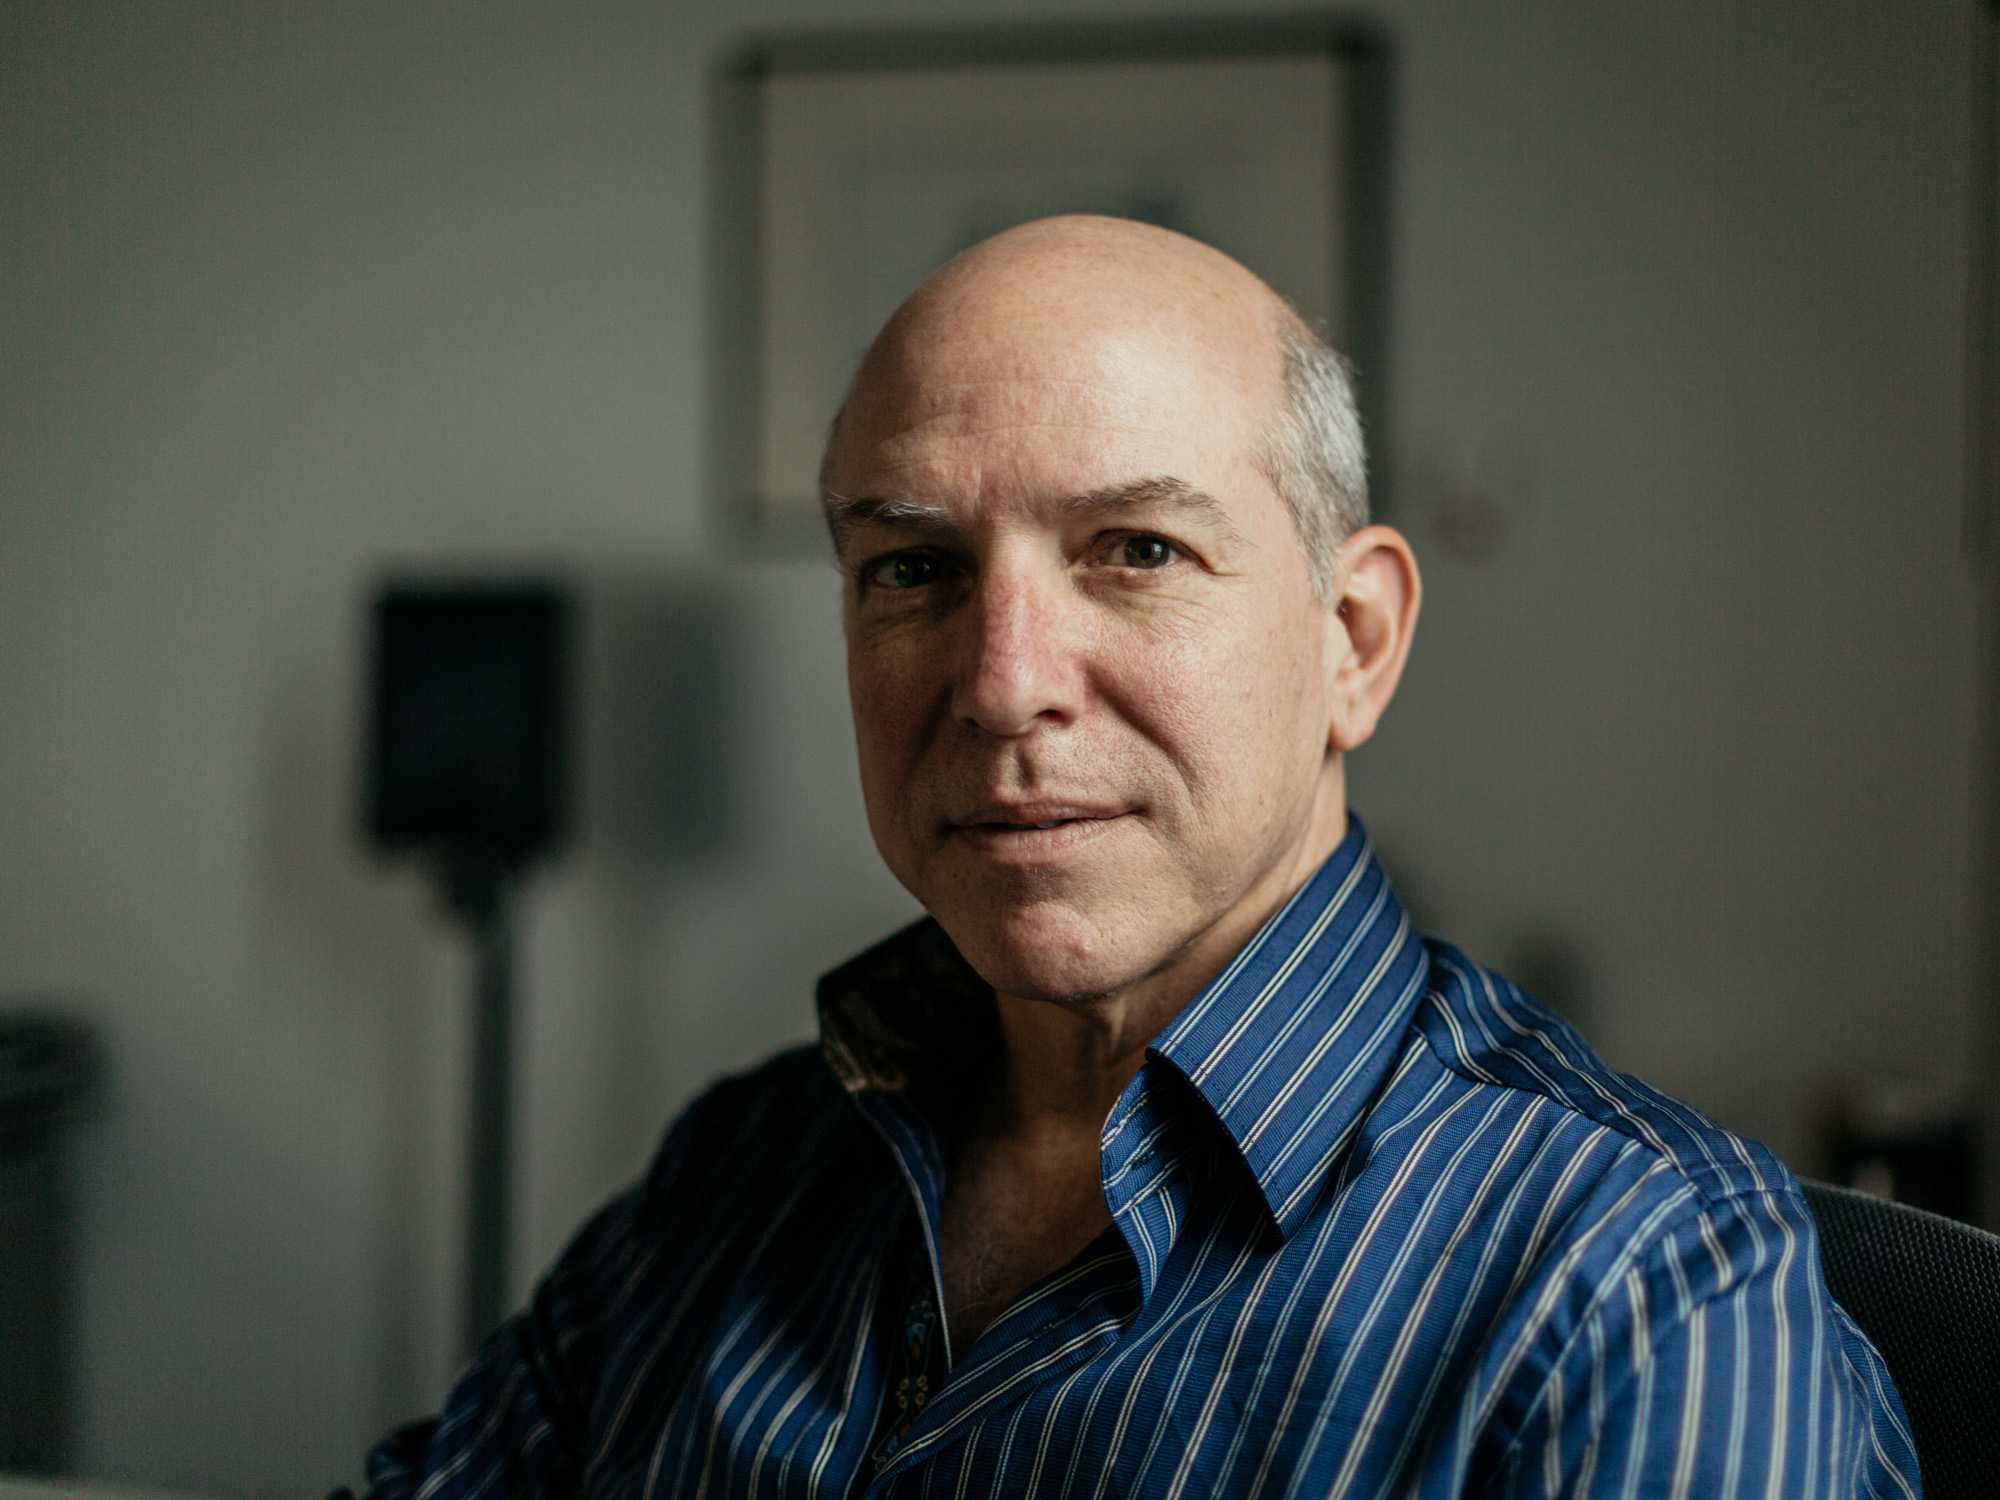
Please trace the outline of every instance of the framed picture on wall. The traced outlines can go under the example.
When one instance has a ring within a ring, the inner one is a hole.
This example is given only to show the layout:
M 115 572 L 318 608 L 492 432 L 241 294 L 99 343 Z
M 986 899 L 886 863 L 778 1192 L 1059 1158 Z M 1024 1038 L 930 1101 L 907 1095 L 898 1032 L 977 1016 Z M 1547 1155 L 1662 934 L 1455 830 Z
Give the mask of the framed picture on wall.
M 1066 212 L 1104 213 L 1156 223 L 1212 243 L 1261 274 L 1356 362 L 1365 421 L 1383 431 L 1386 409 L 1384 262 L 1386 258 L 1387 51 L 1377 36 L 1328 21 L 1251 24 L 796 34 L 758 39 L 722 67 L 715 82 L 713 477 L 732 535 L 766 549 L 823 547 L 816 476 L 829 425 L 867 343 L 888 315 L 931 270 L 988 235 L 1025 220 Z

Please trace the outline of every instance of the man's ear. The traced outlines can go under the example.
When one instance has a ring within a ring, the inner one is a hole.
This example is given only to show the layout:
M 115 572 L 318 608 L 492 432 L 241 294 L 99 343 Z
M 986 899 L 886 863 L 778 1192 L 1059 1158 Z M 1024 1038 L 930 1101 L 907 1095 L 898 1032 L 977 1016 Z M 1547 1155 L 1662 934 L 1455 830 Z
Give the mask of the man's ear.
M 1413 551 L 1403 536 L 1389 527 L 1376 525 L 1355 532 L 1339 549 L 1330 629 L 1331 717 L 1329 746 L 1341 754 L 1357 748 L 1371 737 L 1398 684 L 1409 650 L 1421 603 L 1421 579 Z

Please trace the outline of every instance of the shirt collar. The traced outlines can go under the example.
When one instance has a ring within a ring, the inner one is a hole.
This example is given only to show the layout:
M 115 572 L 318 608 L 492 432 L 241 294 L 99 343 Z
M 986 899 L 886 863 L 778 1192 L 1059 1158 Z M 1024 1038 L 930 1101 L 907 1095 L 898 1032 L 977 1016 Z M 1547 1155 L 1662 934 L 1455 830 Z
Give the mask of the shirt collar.
M 1252 1173 L 1281 1234 L 1288 1238 L 1310 1211 L 1315 1190 L 1358 1130 L 1369 1102 L 1394 1063 L 1401 1038 L 1428 981 L 1428 956 L 1392 891 L 1360 819 L 1351 817 L 1348 835 L 1316 873 L 1156 1040 L 1150 1056 L 1179 1072 L 1209 1106 Z
M 1347 837 L 1313 876 L 1157 1039 L 1148 1056 L 1183 1076 L 1212 1112 L 1252 1174 L 1281 1233 L 1288 1238 L 1310 1209 L 1314 1189 L 1351 1140 L 1376 1089 L 1392 1065 L 1400 1039 L 1428 978 L 1428 958 L 1388 884 L 1360 819 L 1351 817 Z M 818 987 L 822 1048 L 849 1093 L 928 1093 L 941 1101 L 954 1098 L 952 1083 L 996 1057 L 1000 1042 L 992 993 L 933 919 L 923 919 L 823 977 Z M 1143 1073 L 1118 1109 L 1131 1110 Z

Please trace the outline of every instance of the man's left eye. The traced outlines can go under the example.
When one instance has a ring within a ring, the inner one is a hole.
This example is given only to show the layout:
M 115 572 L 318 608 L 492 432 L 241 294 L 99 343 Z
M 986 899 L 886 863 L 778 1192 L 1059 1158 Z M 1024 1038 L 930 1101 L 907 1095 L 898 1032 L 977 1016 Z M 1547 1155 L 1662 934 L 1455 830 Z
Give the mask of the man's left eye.
M 1142 569 L 1158 569 L 1173 561 L 1178 553 L 1172 544 L 1157 536 L 1135 536 L 1121 541 L 1112 548 L 1106 560 L 1113 565 Z
M 946 572 L 939 558 L 923 551 L 914 549 L 892 553 L 866 564 L 861 571 L 864 582 L 874 587 L 892 590 L 916 589 L 939 580 Z

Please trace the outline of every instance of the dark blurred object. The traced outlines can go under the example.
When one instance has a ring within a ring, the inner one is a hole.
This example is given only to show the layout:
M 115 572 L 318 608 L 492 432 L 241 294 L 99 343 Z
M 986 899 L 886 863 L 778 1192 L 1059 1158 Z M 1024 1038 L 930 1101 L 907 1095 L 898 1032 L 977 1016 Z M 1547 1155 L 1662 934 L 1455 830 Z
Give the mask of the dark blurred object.
M 1978 1165 L 1976 1117 L 1962 1091 L 1947 1084 L 1906 1079 L 1882 1078 L 1841 1083 L 1822 1092 L 1813 1130 L 1819 1174 L 1834 1184 L 1959 1220 L 1974 1218 Z
M 64 1129 L 86 1103 L 96 1076 L 95 1053 L 87 1030 L 75 1022 L 0 1011 L 0 1471 L 59 1473 L 66 1461 L 70 1428 L 71 1226 L 60 1148 Z
M 508 871 L 553 850 L 564 830 L 565 727 L 569 605 L 561 591 L 545 582 L 501 584 L 390 584 L 376 602 L 366 822 L 377 846 L 392 852 L 423 851 L 454 865 L 488 863 Z
M 501 1320 L 508 1236 L 512 1006 L 512 888 L 527 864 L 552 852 L 565 832 L 570 619 L 569 597 L 552 582 L 526 580 L 510 582 L 394 582 L 385 587 L 375 605 L 365 822 L 375 844 L 387 853 L 416 853 L 429 862 L 447 906 L 468 928 L 476 952 L 463 1320 L 464 1347 L 474 1350 Z
M 1822 1261 L 1829 1290 L 1880 1352 L 1903 1399 L 1915 1441 L 1926 1500 L 1967 1500 L 1994 1495 L 2000 1470 L 2000 1238 L 1944 1217 L 1827 1184 L 1802 1184 L 1820 1230 Z

